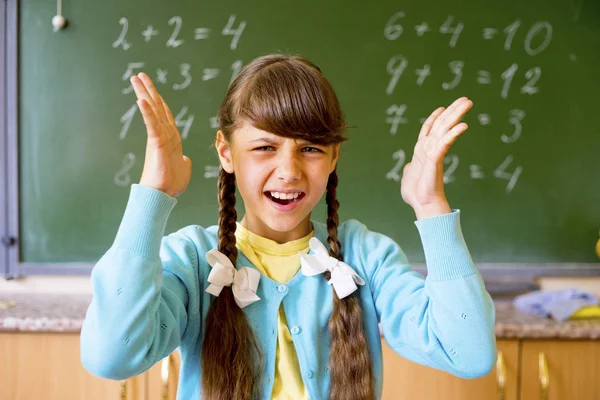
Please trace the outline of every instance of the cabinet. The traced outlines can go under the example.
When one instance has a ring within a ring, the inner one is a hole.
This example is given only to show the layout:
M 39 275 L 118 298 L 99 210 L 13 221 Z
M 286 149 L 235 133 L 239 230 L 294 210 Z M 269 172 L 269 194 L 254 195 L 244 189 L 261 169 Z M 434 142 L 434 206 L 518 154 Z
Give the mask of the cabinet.
M 169 358 L 158 363 L 145 373 L 121 382 L 99 378 L 86 371 L 80 360 L 80 338 L 78 333 L 38 333 L 9 332 L 0 334 L 0 400 L 30 400 L 34 399 L 57 400 L 160 400 L 176 399 L 176 395 L 180 361 L 179 353 L 175 350 Z M 166 371 L 167 385 L 162 380 Z M 168 396 L 164 396 L 166 390 Z
M 564 342 L 543 340 L 545 341 L 524 341 L 522 347 L 521 400 L 536 400 L 540 399 L 549 400 L 595 400 L 600 399 L 600 341 L 572 341 Z
M 454 400 L 463 399 L 495 400 L 600 400 L 600 341 L 588 340 L 516 340 L 498 340 L 498 361 L 494 370 L 486 376 L 478 379 L 461 379 L 446 373 L 416 364 L 400 357 L 384 343 L 384 383 L 383 400 L 434 399 Z
M 406 400 L 410 399 L 439 400 L 463 400 L 467 399 L 490 400 L 600 400 L 600 341 L 516 340 L 498 340 L 499 359 L 493 372 L 484 377 L 475 379 L 461 379 L 445 372 L 415 364 L 398 355 L 383 342 L 384 375 L 383 400 Z M 75 333 L 12 333 L 0 333 L 0 400 L 29 400 L 33 399 L 56 400 L 175 400 L 180 366 L 180 354 L 176 351 L 168 358 L 158 363 L 145 373 L 122 382 L 103 379 L 89 374 L 80 363 L 79 335 Z
M 126 384 L 93 376 L 83 368 L 80 359 L 79 334 L 61 333 L 0 333 L 0 400 L 29 400 L 33 399 L 56 400 L 97 400 L 144 399 L 146 395 L 145 376 L 139 376 L 129 379 Z
M 498 340 L 497 345 L 502 361 L 496 365 L 499 369 L 484 377 L 475 379 L 461 379 L 446 372 L 419 365 L 401 357 L 396 353 L 384 342 L 382 344 L 384 365 L 383 400 L 441 399 L 448 400 L 480 399 L 509 400 L 517 400 L 517 379 L 519 363 L 519 341 Z M 497 379 L 503 380 L 505 386 L 503 391 L 498 387 Z

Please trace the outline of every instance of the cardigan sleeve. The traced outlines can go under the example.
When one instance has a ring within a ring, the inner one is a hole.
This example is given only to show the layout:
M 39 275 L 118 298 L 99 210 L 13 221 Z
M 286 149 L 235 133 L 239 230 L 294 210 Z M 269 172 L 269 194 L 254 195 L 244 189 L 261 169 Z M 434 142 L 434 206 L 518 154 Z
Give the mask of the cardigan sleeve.
M 175 199 L 159 191 L 140 185 L 132 185 L 128 203 L 114 243 L 95 265 L 92 272 L 93 297 L 85 317 L 80 337 L 81 360 L 85 368 L 94 375 L 112 379 L 125 379 L 143 372 L 173 351 L 180 343 L 188 322 L 188 303 L 190 296 L 198 298 L 197 251 L 194 243 L 179 231 L 163 238 L 168 217 L 176 203 Z
M 496 357 L 496 344 L 494 331 L 495 311 L 492 299 L 486 290 L 481 276 L 472 261 L 461 230 L 458 209 L 448 214 L 415 221 L 422 240 L 428 272 L 427 278 L 411 270 L 407 258 L 397 243 L 384 235 L 363 229 L 361 245 L 363 264 L 370 275 L 369 283 L 378 316 L 386 342 L 398 354 L 415 362 L 446 371 L 460 377 L 469 378 L 479 377 L 488 374 L 493 368 Z

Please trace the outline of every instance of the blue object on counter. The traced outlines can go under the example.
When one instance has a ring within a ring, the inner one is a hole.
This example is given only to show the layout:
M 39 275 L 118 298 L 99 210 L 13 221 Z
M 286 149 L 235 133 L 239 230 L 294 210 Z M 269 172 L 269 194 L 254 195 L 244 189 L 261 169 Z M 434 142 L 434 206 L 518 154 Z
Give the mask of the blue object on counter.
M 513 304 L 520 312 L 545 317 L 549 316 L 558 321 L 563 321 L 569 318 L 576 311 L 584 307 L 595 305 L 599 303 L 598 298 L 591 294 L 574 288 L 551 291 L 537 291 L 518 296 L 514 299 Z

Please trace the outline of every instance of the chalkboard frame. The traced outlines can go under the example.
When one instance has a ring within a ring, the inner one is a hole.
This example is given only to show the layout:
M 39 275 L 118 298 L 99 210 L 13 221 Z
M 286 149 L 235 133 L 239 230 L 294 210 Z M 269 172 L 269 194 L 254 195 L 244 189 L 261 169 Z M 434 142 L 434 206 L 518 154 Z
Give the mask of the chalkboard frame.
M 6 277 L 12 277 L 15 273 L 16 264 L 15 251 L 11 252 L 10 243 L 11 232 L 18 227 L 18 216 L 14 211 L 15 204 L 10 202 L 15 200 L 17 183 L 16 178 L 17 171 L 15 170 L 16 162 L 15 158 L 17 153 L 16 147 L 17 97 L 17 52 L 18 0 L 8 0 L 0 4 L 0 32 L 6 32 L 5 38 L 0 42 L 0 148 L 0 186 L 3 190 L 0 199 L 0 268 Z
M 3 121 L 0 125 L 2 135 L 0 138 L 0 188 L 2 188 L 2 194 L 0 197 L 0 229 L 4 229 L 6 225 L 6 214 L 7 204 L 6 205 L 7 194 L 6 175 L 5 170 L 6 158 L 5 154 L 6 144 L 4 132 L 5 128 L 6 115 L 6 95 L 5 80 L 6 72 L 5 68 L 6 52 L 6 38 L 0 41 L 0 121 Z M 6 250 L 4 245 L 0 243 L 0 267 L 6 276 L 7 272 L 8 264 L 6 258 Z M 6 4 L 5 2 L 0 5 L 0 32 L 6 32 Z M 4 231 L 1 231 L 0 234 L 4 237 Z
M 21 262 L 19 251 L 19 172 L 18 125 L 19 67 L 18 63 L 19 35 L 19 0 L 6 0 L 0 4 L 0 32 L 6 32 L 5 38 L 0 44 L 0 121 L 4 121 L 0 126 L 0 142 L 4 151 L 0 151 L 0 186 L 3 190 L 0 195 L 0 273 L 7 279 L 21 278 L 30 275 L 89 275 L 93 267 L 92 263 L 85 262 L 45 263 L 33 263 Z M 535 279 L 539 276 L 577 276 L 581 277 L 600 276 L 600 270 L 597 263 L 533 263 L 529 264 L 519 263 L 480 263 L 476 264 L 482 274 L 490 292 L 501 292 L 508 287 L 513 291 L 536 289 Z M 418 272 L 426 274 L 426 265 L 416 263 L 411 266 Z

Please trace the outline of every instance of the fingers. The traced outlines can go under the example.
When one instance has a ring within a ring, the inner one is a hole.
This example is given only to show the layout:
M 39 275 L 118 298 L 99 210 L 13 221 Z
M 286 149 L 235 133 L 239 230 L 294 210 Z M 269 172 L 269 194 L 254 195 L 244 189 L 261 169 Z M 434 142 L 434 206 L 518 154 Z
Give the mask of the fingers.
M 157 118 L 161 115 L 154 100 L 148 91 L 143 81 L 137 76 L 132 76 L 130 79 L 133 88 L 138 100 L 145 100 L 152 109 L 154 113 Z
M 147 91 L 152 98 L 156 106 L 159 107 L 161 106 L 160 96 L 157 91 L 152 81 L 148 75 L 142 72 L 138 74 L 138 76 L 143 83 Z
M 457 102 L 456 106 L 451 114 L 448 114 L 440 126 L 441 132 L 442 130 L 442 135 L 446 135 L 443 133 L 453 128 L 457 124 L 458 124 L 468 110 L 472 108 L 474 103 L 465 97 L 464 100 Z
M 443 155 L 447 152 L 450 147 L 462 133 L 468 129 L 468 125 L 463 122 L 455 126 L 446 134 L 440 139 L 439 145 L 443 150 Z
M 156 89 L 152 81 L 148 75 L 142 72 L 136 76 L 131 78 L 132 85 L 138 97 L 143 96 L 149 103 L 154 111 L 156 117 L 160 120 L 166 120 L 173 121 L 169 117 L 170 111 L 165 110 L 164 101 Z
M 446 134 L 448 130 L 455 126 L 473 105 L 472 101 L 465 97 L 461 97 L 453 102 L 436 120 L 433 125 L 432 130 L 433 135 L 440 138 Z
M 176 122 L 175 121 L 172 113 L 170 109 L 162 97 L 160 97 L 160 100 L 166 116 L 167 116 L 168 121 L 174 126 L 176 126 Z
M 423 124 L 419 134 L 418 139 L 420 139 L 423 137 L 428 135 L 431 129 L 434 122 L 442 113 L 445 109 L 444 107 L 439 107 L 441 108 L 436 109 L 426 120 Z
M 157 127 L 158 127 L 159 122 L 152 108 L 146 100 L 146 99 L 137 100 L 138 107 L 139 107 L 143 117 L 148 133 L 148 137 L 156 138 L 159 137 L 160 133 Z
M 159 94 L 149 76 L 144 73 L 140 73 L 136 76 L 132 76 L 130 81 L 138 99 L 138 105 L 142 111 L 146 125 L 150 129 L 149 124 L 154 124 L 152 127 L 156 136 L 160 133 L 157 128 L 157 127 L 160 122 L 167 122 L 176 128 L 176 122 L 170 109 L 164 100 Z M 149 108 L 145 110 L 141 107 L 144 104 Z

